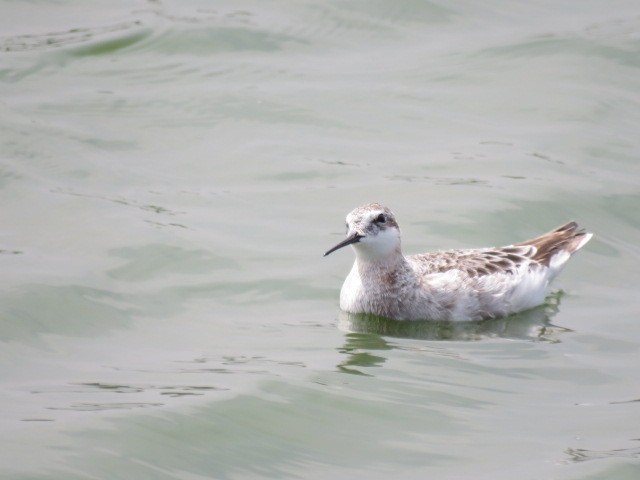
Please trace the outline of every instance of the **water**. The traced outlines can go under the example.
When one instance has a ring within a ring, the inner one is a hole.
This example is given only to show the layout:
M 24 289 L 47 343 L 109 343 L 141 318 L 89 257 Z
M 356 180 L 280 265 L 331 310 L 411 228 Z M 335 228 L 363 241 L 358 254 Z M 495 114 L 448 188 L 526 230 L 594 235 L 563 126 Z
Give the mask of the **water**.
M 503 479 L 635 479 L 640 474 L 640 332 L 639 313 L 640 177 L 640 7 L 636 1 L 525 2 L 169 2 L 4 1 L 0 2 L 0 143 L 0 404 L 1 410 L 0 477 L 18 479 L 382 478 Z M 405 324 L 340 314 L 338 292 L 354 257 L 347 249 L 324 259 L 321 254 L 341 238 L 345 213 L 368 200 L 391 206 L 402 225 L 404 251 L 497 245 L 529 238 L 573 218 L 596 234 L 558 279 L 547 305 L 517 317 L 476 324 Z

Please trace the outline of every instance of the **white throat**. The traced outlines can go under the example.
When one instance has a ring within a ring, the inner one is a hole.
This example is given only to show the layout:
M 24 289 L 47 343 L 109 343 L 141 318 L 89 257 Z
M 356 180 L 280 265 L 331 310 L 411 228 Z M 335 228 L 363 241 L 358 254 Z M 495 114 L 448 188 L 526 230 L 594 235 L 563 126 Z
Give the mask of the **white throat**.
M 388 228 L 380 231 L 374 236 L 369 235 L 362 238 L 359 242 L 352 245 L 359 260 L 370 262 L 383 262 L 397 255 L 401 255 L 400 248 L 400 231 L 396 228 Z

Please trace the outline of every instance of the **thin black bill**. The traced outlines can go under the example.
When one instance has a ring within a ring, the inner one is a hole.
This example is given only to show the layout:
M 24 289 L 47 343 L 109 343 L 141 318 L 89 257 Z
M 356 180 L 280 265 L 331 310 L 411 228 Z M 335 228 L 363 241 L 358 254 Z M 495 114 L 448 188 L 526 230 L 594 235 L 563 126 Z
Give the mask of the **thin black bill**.
M 326 256 L 335 251 L 345 246 L 355 243 L 359 242 L 362 237 L 364 236 L 357 233 L 354 233 L 341 242 L 336 245 L 325 253 L 323 256 Z

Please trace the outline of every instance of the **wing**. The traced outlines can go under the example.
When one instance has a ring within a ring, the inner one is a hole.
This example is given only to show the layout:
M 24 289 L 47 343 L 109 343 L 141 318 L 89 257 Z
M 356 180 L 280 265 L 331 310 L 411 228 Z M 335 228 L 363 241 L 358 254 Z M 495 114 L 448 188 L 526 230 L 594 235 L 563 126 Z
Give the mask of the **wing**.
M 442 273 L 452 270 L 458 270 L 465 273 L 469 278 L 476 278 L 496 273 L 513 274 L 525 266 L 540 265 L 534 258 L 536 248 L 529 245 L 518 245 L 495 248 L 464 250 L 453 250 L 422 254 L 409 257 L 413 264 L 420 267 L 421 274 L 426 275 L 433 273 Z
M 534 269 L 553 266 L 554 257 L 559 254 L 562 260 L 555 270 L 558 270 L 567 259 L 590 239 L 592 235 L 579 228 L 575 222 L 570 222 L 533 239 L 505 247 L 465 250 L 453 250 L 422 254 L 408 257 L 421 274 L 442 273 L 452 270 L 457 270 L 465 273 L 470 278 L 478 278 L 493 274 L 514 274 L 523 268 Z

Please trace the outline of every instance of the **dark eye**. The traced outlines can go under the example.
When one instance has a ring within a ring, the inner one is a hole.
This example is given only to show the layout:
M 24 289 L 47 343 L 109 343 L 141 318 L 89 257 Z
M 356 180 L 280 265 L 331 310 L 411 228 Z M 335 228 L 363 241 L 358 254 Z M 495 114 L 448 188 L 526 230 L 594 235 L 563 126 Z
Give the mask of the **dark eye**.
M 375 220 L 376 223 L 379 223 L 384 224 L 386 221 L 386 216 L 385 218 L 384 214 L 380 214 Z

